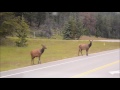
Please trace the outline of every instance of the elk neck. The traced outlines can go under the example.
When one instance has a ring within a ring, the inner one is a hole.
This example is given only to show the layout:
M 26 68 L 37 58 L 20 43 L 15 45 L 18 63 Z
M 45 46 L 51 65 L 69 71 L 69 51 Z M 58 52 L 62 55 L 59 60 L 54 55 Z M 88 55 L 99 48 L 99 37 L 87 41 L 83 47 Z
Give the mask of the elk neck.
M 40 51 L 42 54 L 44 52 L 44 48 L 43 47 Z
M 92 44 L 92 43 L 91 41 L 88 45 L 89 45 L 90 48 Z

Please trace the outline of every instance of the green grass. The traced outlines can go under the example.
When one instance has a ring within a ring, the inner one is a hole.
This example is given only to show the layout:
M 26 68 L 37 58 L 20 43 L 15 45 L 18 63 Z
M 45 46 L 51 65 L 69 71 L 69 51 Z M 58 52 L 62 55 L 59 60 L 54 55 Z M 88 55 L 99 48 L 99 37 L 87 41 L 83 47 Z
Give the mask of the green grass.
M 3 45 L 0 46 L 0 71 L 4 71 L 8 70 L 23 67 L 32 65 L 31 64 L 31 60 L 30 51 L 34 49 L 40 49 L 42 47 L 41 44 L 44 44 L 47 48 L 41 57 L 41 62 L 44 63 L 58 60 L 66 58 L 75 57 L 77 57 L 78 53 L 78 45 L 82 43 L 89 43 L 89 41 L 75 40 L 65 40 L 49 39 L 28 39 L 28 46 L 26 47 L 16 47 L 14 43 L 13 42 L 17 39 L 15 38 L 10 38 L 3 42 Z M 89 50 L 89 54 L 92 53 L 100 52 L 102 51 L 116 49 L 120 48 L 120 46 L 119 48 L 120 43 L 110 42 L 105 42 L 105 46 L 104 47 L 104 42 L 94 42 L 93 40 L 93 44 L 92 46 Z M 38 61 L 38 59 L 36 57 L 34 61 L 36 65 Z M 83 51 L 84 56 L 86 52 L 83 49 Z

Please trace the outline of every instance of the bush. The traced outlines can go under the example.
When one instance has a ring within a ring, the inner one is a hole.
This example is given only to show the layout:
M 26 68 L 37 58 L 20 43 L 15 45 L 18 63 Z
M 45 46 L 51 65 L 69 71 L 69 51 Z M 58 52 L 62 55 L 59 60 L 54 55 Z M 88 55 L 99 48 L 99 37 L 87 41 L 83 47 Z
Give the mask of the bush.
M 23 37 L 17 40 L 19 41 L 16 41 L 16 46 L 21 47 L 27 46 L 29 44 L 26 44 L 27 40 Z

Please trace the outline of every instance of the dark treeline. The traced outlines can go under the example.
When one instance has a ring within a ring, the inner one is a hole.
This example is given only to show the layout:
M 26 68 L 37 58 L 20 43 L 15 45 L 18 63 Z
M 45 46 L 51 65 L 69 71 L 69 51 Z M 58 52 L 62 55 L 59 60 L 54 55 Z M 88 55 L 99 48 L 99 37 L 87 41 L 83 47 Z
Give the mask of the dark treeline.
M 89 35 L 89 36 L 93 35 L 97 37 L 101 37 L 110 38 L 120 39 L 120 12 L 0 12 L 0 36 L 1 38 L 5 37 L 9 35 L 16 35 L 16 31 L 19 37 L 19 33 L 25 31 L 24 33 L 26 33 L 26 29 L 28 29 L 29 28 L 30 33 L 31 31 L 31 35 L 34 35 L 40 37 L 47 37 L 49 38 L 54 35 L 62 35 L 63 37 L 63 39 L 79 39 L 81 35 Z M 19 30 L 23 30 L 24 31 L 19 31 Z M 23 29 L 24 27 L 25 29 Z

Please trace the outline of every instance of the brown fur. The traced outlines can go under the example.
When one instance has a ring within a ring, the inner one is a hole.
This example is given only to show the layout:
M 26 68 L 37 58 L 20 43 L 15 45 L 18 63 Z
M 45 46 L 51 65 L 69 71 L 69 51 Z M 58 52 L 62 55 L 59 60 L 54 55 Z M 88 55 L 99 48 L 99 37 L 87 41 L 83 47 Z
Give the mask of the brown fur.
M 91 46 L 92 46 L 92 41 L 94 40 L 90 41 L 89 39 L 90 43 L 88 44 L 80 44 L 79 46 L 78 55 L 79 57 L 79 53 L 80 51 L 82 56 L 82 50 L 86 50 L 86 54 L 88 57 L 88 51 Z
M 33 50 L 30 52 L 31 56 L 31 64 L 34 64 L 34 58 L 37 57 L 38 57 L 39 61 L 38 59 L 38 63 L 42 63 L 40 62 L 40 58 L 43 53 L 45 49 L 47 49 L 43 44 L 41 49 L 37 49 Z

